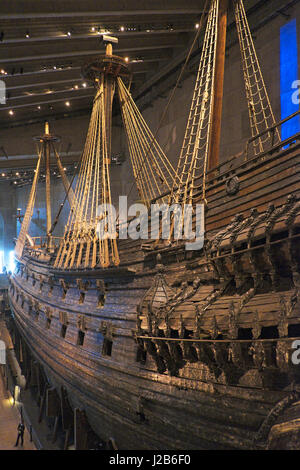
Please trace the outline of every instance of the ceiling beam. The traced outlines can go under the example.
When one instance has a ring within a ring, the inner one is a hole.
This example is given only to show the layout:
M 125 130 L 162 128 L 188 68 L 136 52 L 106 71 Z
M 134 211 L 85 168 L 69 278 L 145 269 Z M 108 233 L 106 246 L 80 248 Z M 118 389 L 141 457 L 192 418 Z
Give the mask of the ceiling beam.
M 72 34 L 71 38 L 67 34 L 49 35 L 32 37 L 28 38 L 24 37 L 8 39 L 3 40 L 2 43 L 8 45 L 8 46 L 16 44 L 22 45 L 26 45 L 38 42 L 62 41 L 78 40 L 87 39 L 98 39 L 104 34 L 104 32 L 100 34 L 95 33 L 81 34 Z M 143 36 L 144 38 L 147 34 L 150 39 L 156 35 L 173 35 L 181 33 L 189 33 L 194 31 L 194 26 L 189 28 L 163 29 L 151 30 L 151 33 L 147 33 L 146 31 L 137 31 L 117 32 L 113 32 L 113 35 L 117 37 L 121 40 L 124 38 L 130 38 L 138 36 Z
M 0 63 L 6 64 L 11 63 L 37 61 L 35 60 L 43 61 L 62 58 L 74 57 L 93 56 L 91 55 L 97 56 L 102 51 L 96 50 L 86 50 L 84 51 L 68 52 L 48 54 L 28 56 L 11 57 L 11 56 L 4 58 L 0 58 Z M 126 48 L 115 49 L 115 54 L 120 54 L 132 52 L 138 53 L 140 51 L 148 51 L 155 50 L 168 49 L 182 47 L 182 45 L 176 44 L 157 45 L 149 46 L 141 46 L 138 41 L 135 46 Z
M 0 111 L 5 111 L 9 110 L 13 107 L 14 109 L 28 107 L 28 106 L 32 107 L 40 105 L 51 104 L 58 102 L 62 102 L 67 100 L 71 100 L 73 101 L 79 99 L 83 100 L 84 99 L 94 96 L 94 91 L 93 89 L 93 93 L 86 94 L 85 96 L 80 96 L 69 98 L 71 97 L 66 97 L 57 99 L 49 100 L 43 100 L 35 101 L 28 103 L 6 106 L 1 106 Z M 67 90 L 66 93 L 70 93 Z M 45 95 L 48 96 L 50 95 Z
M 144 0 L 139 0 L 139 3 L 134 0 L 127 0 L 121 3 L 122 8 L 120 8 L 120 0 L 103 0 L 100 2 L 86 0 L 83 2 L 76 1 L 76 2 L 61 1 L 58 10 L 53 12 L 53 3 L 42 0 L 1 0 L 1 9 L 0 20 L 6 20 L 31 19 L 40 18 L 44 19 L 51 18 L 63 18 L 88 17 L 97 18 L 116 17 L 120 18 L 130 16 L 132 17 L 150 15 L 163 15 L 168 16 L 172 15 L 195 14 L 200 14 L 205 0 L 190 0 L 184 3 L 179 0 L 152 0 L 151 2 Z M 69 8 L 72 6 L 73 10 Z

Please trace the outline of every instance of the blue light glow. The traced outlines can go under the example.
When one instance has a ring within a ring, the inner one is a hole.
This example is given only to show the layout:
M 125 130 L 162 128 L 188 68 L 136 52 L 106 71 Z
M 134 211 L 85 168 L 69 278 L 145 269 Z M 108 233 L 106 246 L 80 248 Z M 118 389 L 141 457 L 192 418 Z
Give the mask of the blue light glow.
M 298 79 L 298 61 L 297 36 L 296 19 L 295 18 L 280 28 L 280 82 L 281 104 L 281 119 L 284 119 L 299 110 L 299 104 L 293 102 L 292 98 L 295 91 L 293 87 L 294 82 Z M 286 123 L 282 125 L 281 134 L 282 141 L 294 135 L 300 131 L 300 116 L 297 116 Z
M 13 250 L 12 249 L 9 253 L 9 260 L 8 267 L 8 271 L 14 272 L 16 266 L 15 261 L 15 251 Z

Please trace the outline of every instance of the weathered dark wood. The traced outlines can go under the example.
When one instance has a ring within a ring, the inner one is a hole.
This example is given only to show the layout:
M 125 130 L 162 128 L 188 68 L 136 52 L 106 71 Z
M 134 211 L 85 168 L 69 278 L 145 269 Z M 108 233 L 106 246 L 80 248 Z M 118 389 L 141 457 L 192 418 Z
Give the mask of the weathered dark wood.
M 299 142 L 291 150 L 272 152 L 247 163 L 242 159 L 234 161 L 232 170 L 226 165 L 223 174 L 213 177 L 207 189 L 208 204 L 205 252 L 194 252 L 189 258 L 181 245 L 168 247 L 144 254 L 141 249 L 142 241 L 120 241 L 119 246 L 122 265 L 121 269 L 64 271 L 55 271 L 49 263 L 25 254 L 16 273 L 10 278 L 10 301 L 18 331 L 23 339 L 22 348 L 16 336 L 17 349 L 23 356 L 24 364 L 31 364 L 30 383 L 38 386 L 40 396 L 48 382 L 52 388 L 61 389 L 59 411 L 48 392 L 46 413 L 56 417 L 56 428 L 61 415 L 63 428 L 66 432 L 65 447 L 71 442 L 74 423 L 73 409 L 83 410 L 75 413 L 75 447 L 86 448 L 91 446 L 93 432 L 107 442 L 112 435 L 120 449 L 237 449 L 253 449 L 260 428 L 277 404 L 288 396 L 290 387 L 299 387 L 300 380 L 298 370 L 291 362 L 291 341 L 300 336 L 298 328 L 300 315 L 299 292 L 300 241 L 299 237 L 300 213 L 297 200 L 289 203 L 286 196 L 293 193 L 299 200 Z M 226 193 L 226 180 L 234 174 L 240 179 L 240 191 L 232 197 Z M 26 346 L 40 366 L 35 370 L 32 358 L 28 359 Z M 111 351 L 102 347 L 106 338 L 112 343 Z M 83 344 L 78 344 L 78 330 L 84 332 Z M 66 325 L 65 337 L 60 336 L 62 323 Z M 275 209 L 267 213 L 269 203 L 275 203 Z M 232 220 L 241 211 L 245 218 Z M 272 446 L 279 441 L 273 432 Z M 46 318 L 51 318 L 50 328 L 46 328 Z M 159 250 L 162 260 L 155 261 Z M 257 207 L 259 214 L 249 212 Z M 259 446 L 266 447 L 266 438 Z

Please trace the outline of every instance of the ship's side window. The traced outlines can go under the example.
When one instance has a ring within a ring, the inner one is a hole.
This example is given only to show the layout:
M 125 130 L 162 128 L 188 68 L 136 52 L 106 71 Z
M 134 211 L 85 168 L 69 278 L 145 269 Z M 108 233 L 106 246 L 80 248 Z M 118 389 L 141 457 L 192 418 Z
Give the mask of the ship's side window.
M 147 351 L 141 346 L 139 345 L 137 349 L 136 360 L 136 361 L 142 363 L 140 364 L 145 364 L 146 362 L 147 355 Z
M 100 293 L 98 296 L 98 302 L 97 306 L 98 308 L 102 308 L 104 306 L 105 302 L 105 293 Z
M 80 292 L 79 303 L 80 304 L 84 303 L 85 295 L 85 293 L 84 292 Z
M 102 348 L 102 355 L 107 356 L 111 356 L 112 352 L 112 348 L 113 342 L 110 340 L 106 338 L 104 338 Z
M 77 345 L 82 346 L 84 344 L 85 332 L 81 330 L 78 330 Z
M 62 324 L 61 327 L 61 337 L 64 338 L 65 338 L 67 329 L 67 325 L 66 324 Z
M 68 289 L 63 289 L 62 294 L 62 299 L 64 300 L 66 298 L 67 290 Z

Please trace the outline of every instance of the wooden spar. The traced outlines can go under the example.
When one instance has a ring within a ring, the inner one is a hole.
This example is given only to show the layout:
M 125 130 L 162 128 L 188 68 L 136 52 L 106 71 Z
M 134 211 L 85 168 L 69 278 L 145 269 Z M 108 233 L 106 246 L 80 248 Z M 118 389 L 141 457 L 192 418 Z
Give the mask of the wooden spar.
M 52 143 L 52 148 L 56 157 L 57 165 L 62 181 L 70 206 L 72 207 L 74 200 L 74 194 L 73 190 L 70 186 L 70 183 L 65 173 L 65 171 L 61 162 L 60 157 L 54 145 Z
M 218 27 L 217 50 L 215 68 L 215 74 L 213 92 L 213 107 L 209 149 L 208 170 L 215 168 L 219 163 L 219 152 L 220 148 L 221 126 L 222 112 L 223 100 L 224 74 L 226 41 L 227 25 L 228 0 L 220 0 L 219 10 Z
M 106 135 L 108 160 L 107 164 L 111 162 L 111 140 L 112 118 L 112 104 L 114 95 L 115 87 L 115 78 L 109 74 L 104 74 L 104 97 L 105 113 Z M 112 44 L 108 43 L 106 47 L 106 56 L 112 56 L 113 51 L 112 48 Z
M 44 147 L 45 162 L 46 168 L 46 203 L 47 225 L 47 233 L 48 235 L 50 231 L 52 226 L 51 213 L 51 199 L 50 178 L 50 143 L 49 141 L 45 139 L 43 143 Z M 45 124 L 45 136 L 49 136 L 49 125 L 47 121 Z

